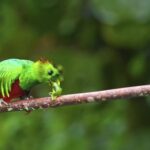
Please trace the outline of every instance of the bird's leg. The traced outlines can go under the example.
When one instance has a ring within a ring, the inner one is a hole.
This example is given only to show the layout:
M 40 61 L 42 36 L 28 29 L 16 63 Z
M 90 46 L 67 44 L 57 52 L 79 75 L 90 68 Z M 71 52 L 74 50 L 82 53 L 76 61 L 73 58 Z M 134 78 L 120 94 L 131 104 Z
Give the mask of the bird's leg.
M 5 105 L 7 106 L 9 104 L 6 102 L 2 99 L 0 99 L 0 106 Z

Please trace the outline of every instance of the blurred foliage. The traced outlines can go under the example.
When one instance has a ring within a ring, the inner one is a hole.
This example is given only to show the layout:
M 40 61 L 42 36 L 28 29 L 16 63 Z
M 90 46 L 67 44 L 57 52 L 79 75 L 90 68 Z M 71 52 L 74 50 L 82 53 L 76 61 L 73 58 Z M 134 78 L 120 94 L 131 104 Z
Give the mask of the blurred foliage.
M 104 0 L 61 0 L 28 0 L 24 1 L 20 0 L 0 0 L 0 59 L 15 58 L 20 58 L 36 60 L 42 57 L 50 59 L 53 63 L 64 65 L 64 75 L 63 92 L 64 94 L 99 90 L 144 84 L 148 84 L 150 79 L 149 67 L 150 51 L 150 0 Z M 11 149 L 14 150 L 25 150 L 29 149 L 36 150 L 70 150 L 96 150 L 100 149 L 105 150 L 130 150 L 134 149 L 139 150 L 147 150 L 150 146 L 149 140 L 150 128 L 150 102 L 149 97 L 145 98 L 137 98 L 130 100 L 106 102 L 99 104 L 88 104 L 77 106 L 72 106 L 60 108 L 35 111 L 28 115 L 24 112 L 4 113 L 0 116 L 1 127 L 0 132 L 0 149 L 5 150 Z M 32 94 L 36 97 L 41 97 L 48 96 L 49 89 L 47 85 L 39 85 L 33 89 Z

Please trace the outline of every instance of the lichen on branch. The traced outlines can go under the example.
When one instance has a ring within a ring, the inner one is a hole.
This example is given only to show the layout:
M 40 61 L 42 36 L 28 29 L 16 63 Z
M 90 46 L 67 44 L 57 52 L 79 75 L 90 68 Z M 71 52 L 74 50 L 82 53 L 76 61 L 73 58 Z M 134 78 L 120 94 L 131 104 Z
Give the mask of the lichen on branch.
M 0 112 L 23 111 L 22 110 L 30 111 L 29 110 L 43 109 L 51 107 L 56 107 L 70 105 L 80 104 L 84 103 L 99 102 L 111 100 L 122 99 L 137 97 L 145 96 L 150 95 L 150 85 L 141 85 L 143 86 L 138 86 L 121 88 L 108 90 L 98 91 L 94 92 L 80 93 L 73 94 L 63 95 L 57 98 L 55 99 L 57 100 L 51 100 L 50 97 L 38 98 L 26 100 L 22 100 L 10 103 L 8 105 L 4 104 L 0 106 Z

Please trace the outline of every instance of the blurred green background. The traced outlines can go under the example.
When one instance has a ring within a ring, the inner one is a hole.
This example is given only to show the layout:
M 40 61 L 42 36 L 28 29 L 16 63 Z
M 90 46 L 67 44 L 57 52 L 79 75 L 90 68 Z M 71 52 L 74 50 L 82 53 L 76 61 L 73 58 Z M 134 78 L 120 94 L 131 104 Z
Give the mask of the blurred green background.
M 64 65 L 64 73 L 63 94 L 100 90 L 137 85 L 148 84 L 150 80 L 150 67 L 149 63 L 150 55 L 150 0 L 54 0 L 12 0 L 0 0 L 0 59 L 17 58 L 36 60 L 42 57 L 46 58 L 57 64 Z M 102 104 L 86 104 L 75 106 L 69 106 L 55 109 L 37 110 L 28 115 L 23 112 L 1 113 L 0 118 L 0 150 L 25 150 L 29 149 L 36 150 L 113 150 L 148 150 L 150 146 L 150 101 L 147 96 L 146 98 L 137 98 L 130 100 L 119 100 L 101 103 Z M 47 85 L 40 85 L 33 89 L 32 93 L 34 97 L 41 97 L 48 96 L 49 89 Z

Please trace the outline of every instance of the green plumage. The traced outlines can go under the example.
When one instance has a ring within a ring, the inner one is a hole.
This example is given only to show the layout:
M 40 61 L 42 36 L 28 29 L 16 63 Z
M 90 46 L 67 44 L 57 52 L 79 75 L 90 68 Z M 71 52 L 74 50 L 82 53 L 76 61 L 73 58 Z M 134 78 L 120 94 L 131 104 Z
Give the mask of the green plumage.
M 9 93 L 11 89 L 12 83 L 16 80 L 20 78 L 24 74 L 24 70 L 26 70 L 25 68 L 29 67 L 33 65 L 33 62 L 28 60 L 11 59 L 7 60 L 5 60 L 1 62 L 0 63 L 0 90 L 3 97 L 6 96 L 10 97 L 9 96 Z M 19 85 L 22 87 L 26 88 L 27 85 Z M 27 76 L 23 77 L 26 78 L 26 77 Z M 24 80 L 26 80 L 25 78 Z
M 34 85 L 45 82 L 53 82 L 57 81 L 59 76 L 59 72 L 57 68 L 54 67 L 51 63 L 47 61 L 41 60 L 34 62 L 29 60 L 15 59 L 9 59 L 0 62 L 0 92 L 3 97 L 7 96 L 8 97 L 11 90 L 12 84 L 17 80 L 19 80 L 19 84 L 22 89 L 25 90 L 30 90 Z

